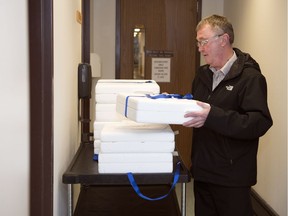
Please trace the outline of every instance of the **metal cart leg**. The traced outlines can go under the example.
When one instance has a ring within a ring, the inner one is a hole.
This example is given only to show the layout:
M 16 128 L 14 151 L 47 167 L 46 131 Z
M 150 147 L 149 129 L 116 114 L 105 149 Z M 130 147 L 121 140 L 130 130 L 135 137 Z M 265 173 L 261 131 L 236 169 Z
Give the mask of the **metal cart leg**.
M 73 216 L 73 186 L 72 184 L 68 184 L 68 216 Z
M 186 184 L 185 182 L 181 184 L 181 216 L 186 216 Z

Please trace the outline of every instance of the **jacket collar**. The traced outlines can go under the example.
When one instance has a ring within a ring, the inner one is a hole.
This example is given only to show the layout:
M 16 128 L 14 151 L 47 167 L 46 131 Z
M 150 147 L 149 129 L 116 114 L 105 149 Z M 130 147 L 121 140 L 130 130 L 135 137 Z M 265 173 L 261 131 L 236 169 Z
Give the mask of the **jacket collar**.
M 224 80 L 227 80 L 232 79 L 238 76 L 242 73 L 244 68 L 251 67 L 252 67 L 260 72 L 260 68 L 257 62 L 247 53 L 243 53 L 240 49 L 234 48 L 233 49 L 237 56 L 237 60 L 234 62 L 230 69 L 229 73 L 225 76 Z M 206 65 L 201 66 L 200 73 L 200 78 L 207 86 L 207 87 L 211 88 L 210 84 L 211 85 L 213 77 L 213 72 L 209 69 L 209 65 L 206 64 Z

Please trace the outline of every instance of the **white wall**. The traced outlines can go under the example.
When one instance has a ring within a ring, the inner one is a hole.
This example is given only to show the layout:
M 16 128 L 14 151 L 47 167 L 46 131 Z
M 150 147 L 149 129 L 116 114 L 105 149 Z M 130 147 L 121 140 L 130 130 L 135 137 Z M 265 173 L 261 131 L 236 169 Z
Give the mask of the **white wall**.
M 0 168 L 1 172 L 0 201 L 0 215 L 11 216 L 20 215 L 25 216 L 29 216 L 29 123 L 29 90 L 28 81 L 29 77 L 28 66 L 28 35 L 27 2 L 21 0 L 7 1 L 1 0 L 0 5 L 1 9 L 0 20 L 1 25 L 0 44 L 1 49 L 0 60 L 1 69 L 0 72 L 1 77 L 0 82 L 1 89 L 0 94 L 1 101 L 0 124 Z
M 67 215 L 67 185 L 62 184 L 62 176 L 72 159 L 79 144 L 80 137 L 78 135 L 78 114 L 77 71 L 78 65 L 81 61 L 81 25 L 76 22 L 76 10 L 81 11 L 81 0 L 63 0 L 61 1 L 54 1 L 54 216 L 62 216 Z
M 273 126 L 264 137 L 261 138 L 258 159 L 258 183 L 254 188 L 279 215 L 287 215 L 287 0 L 272 1 L 268 0 L 224 0 L 224 14 L 229 17 L 233 24 L 235 33 L 235 46 L 251 54 L 257 60 L 261 67 L 263 73 L 266 77 L 268 85 L 268 96 L 270 109 L 274 122 Z

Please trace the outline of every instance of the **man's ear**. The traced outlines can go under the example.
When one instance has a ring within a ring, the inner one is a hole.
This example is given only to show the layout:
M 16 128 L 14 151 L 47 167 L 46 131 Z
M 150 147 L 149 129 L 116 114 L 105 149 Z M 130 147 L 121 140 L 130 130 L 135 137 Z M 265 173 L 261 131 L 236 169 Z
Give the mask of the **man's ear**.
M 229 44 L 230 43 L 229 40 L 230 39 L 228 34 L 226 33 L 224 33 L 221 37 L 221 41 L 222 39 L 221 44 L 222 46 L 226 45 L 228 43 Z

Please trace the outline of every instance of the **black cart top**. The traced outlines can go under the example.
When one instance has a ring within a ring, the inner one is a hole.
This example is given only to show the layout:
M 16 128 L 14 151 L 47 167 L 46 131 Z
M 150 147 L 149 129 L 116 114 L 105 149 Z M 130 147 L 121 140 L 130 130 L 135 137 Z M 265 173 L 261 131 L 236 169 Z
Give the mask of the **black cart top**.
M 82 143 L 68 168 L 62 177 L 62 182 L 65 184 L 76 184 L 99 185 L 130 185 L 128 178 L 126 174 L 103 174 L 98 172 L 98 162 L 93 160 L 94 148 L 93 142 L 91 143 Z M 174 173 L 144 173 L 146 174 L 139 173 L 135 173 L 134 177 L 137 184 L 149 185 L 162 184 L 172 184 L 173 180 Z M 183 162 L 181 162 L 180 176 L 178 182 L 182 183 L 191 182 L 191 177 L 190 173 L 186 167 L 185 167 Z M 174 156 L 173 159 L 174 171 L 178 161 L 181 159 L 177 156 Z

